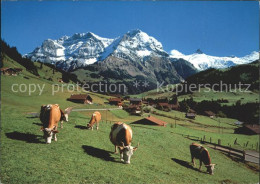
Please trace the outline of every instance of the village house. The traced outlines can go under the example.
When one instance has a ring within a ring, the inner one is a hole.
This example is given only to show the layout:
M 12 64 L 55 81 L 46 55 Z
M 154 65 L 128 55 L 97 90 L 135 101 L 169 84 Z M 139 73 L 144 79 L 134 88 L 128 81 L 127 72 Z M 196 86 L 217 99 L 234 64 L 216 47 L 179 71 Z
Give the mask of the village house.
M 260 125 L 256 124 L 247 124 L 243 126 L 235 129 L 234 132 L 235 134 L 239 134 L 252 135 L 256 135 L 258 134 L 259 136 L 260 132 Z
M 165 127 L 167 123 L 163 121 L 152 116 L 148 116 L 148 117 L 141 119 L 132 123 L 133 124 L 137 124 L 150 125 L 163 126 Z
M 135 105 L 130 105 L 128 106 L 124 106 L 124 110 L 125 110 L 132 115 L 140 115 L 141 113 L 141 106 Z
M 210 118 L 214 118 L 215 117 L 215 113 L 214 113 L 211 111 L 204 111 L 204 115 L 210 117 Z
M 19 74 L 19 73 L 23 71 L 23 69 L 19 68 L 9 68 L 5 67 L 7 68 L 1 68 L 1 73 L 4 75 L 10 75 L 15 76 Z
M 92 98 L 87 94 L 73 94 L 66 100 L 71 101 L 77 103 L 88 104 L 92 104 Z
M 121 98 L 111 98 L 108 100 L 110 105 L 115 105 L 121 107 L 122 107 L 123 103 Z
M 195 119 L 196 115 L 195 113 L 187 113 L 186 112 L 185 117 L 191 119 Z
M 129 100 L 131 105 L 137 105 L 141 106 L 142 104 L 142 99 L 138 98 L 130 98 Z

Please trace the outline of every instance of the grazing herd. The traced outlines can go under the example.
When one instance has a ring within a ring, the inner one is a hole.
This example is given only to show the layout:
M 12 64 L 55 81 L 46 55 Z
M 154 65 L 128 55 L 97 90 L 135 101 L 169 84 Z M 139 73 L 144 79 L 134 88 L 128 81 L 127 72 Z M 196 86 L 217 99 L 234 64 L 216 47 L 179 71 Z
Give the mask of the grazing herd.
M 58 132 L 58 123 L 61 122 L 61 128 L 63 128 L 63 121 L 68 121 L 68 116 L 72 110 L 72 108 L 67 108 L 64 113 L 60 108 L 58 104 L 50 104 L 41 106 L 40 117 L 43 126 L 41 129 L 43 132 L 46 143 L 49 144 L 54 137 L 54 141 L 57 141 L 57 137 L 56 135 Z M 117 122 L 112 125 L 111 130 L 109 136 L 111 142 L 115 147 L 115 153 L 118 153 L 118 148 L 120 153 L 120 160 L 126 164 L 130 164 L 130 159 L 134 152 L 138 149 L 139 144 L 135 147 L 131 146 L 132 136 L 133 138 L 133 132 L 130 126 L 126 124 L 121 122 Z M 194 158 L 199 159 L 200 163 L 199 171 L 201 169 L 203 163 L 207 169 L 208 174 L 213 174 L 215 164 L 212 164 L 210 156 L 208 150 L 201 145 L 194 143 L 190 144 L 190 149 L 191 159 L 193 164 L 195 167 L 195 163 Z M 95 124 L 98 131 L 100 119 L 101 120 L 101 113 L 97 111 L 92 114 L 91 121 L 87 124 L 87 129 L 93 130 Z

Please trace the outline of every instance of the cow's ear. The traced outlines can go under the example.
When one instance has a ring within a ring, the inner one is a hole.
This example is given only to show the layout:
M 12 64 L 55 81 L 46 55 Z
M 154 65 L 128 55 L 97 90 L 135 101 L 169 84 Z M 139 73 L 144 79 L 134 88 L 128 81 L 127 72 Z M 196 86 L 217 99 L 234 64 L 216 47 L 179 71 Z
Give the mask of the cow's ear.
M 59 131 L 55 130 L 53 130 L 53 133 L 59 133 Z
M 45 129 L 42 127 L 41 126 L 40 131 L 43 131 Z

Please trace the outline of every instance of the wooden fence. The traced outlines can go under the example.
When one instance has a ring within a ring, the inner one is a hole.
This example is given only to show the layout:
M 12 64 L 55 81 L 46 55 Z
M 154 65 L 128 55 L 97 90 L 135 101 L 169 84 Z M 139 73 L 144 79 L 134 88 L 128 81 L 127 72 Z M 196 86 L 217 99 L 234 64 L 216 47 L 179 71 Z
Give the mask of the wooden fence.
M 192 140 L 199 141 L 203 144 L 207 144 L 212 148 L 226 153 L 230 156 L 235 156 L 241 159 L 241 160 L 250 162 L 259 164 L 259 152 L 254 151 L 250 150 L 242 150 L 236 149 L 231 147 L 231 145 L 227 146 L 221 145 L 221 139 L 218 139 L 217 143 L 213 143 L 212 139 L 210 136 L 210 141 L 206 141 L 206 136 L 205 136 L 202 138 L 195 136 L 190 135 L 186 135 L 182 134 L 184 137 Z M 259 145 L 257 142 L 256 146 L 256 150 L 260 149 L 258 147 L 258 145 Z M 236 139 L 234 143 L 238 140 Z

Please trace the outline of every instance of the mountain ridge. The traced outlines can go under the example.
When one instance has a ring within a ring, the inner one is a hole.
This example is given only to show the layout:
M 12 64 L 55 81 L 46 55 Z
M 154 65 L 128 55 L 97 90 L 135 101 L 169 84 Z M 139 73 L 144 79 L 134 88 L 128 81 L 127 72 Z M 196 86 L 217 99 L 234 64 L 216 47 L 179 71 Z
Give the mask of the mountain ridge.
M 91 64 L 105 60 L 108 56 L 114 56 L 121 58 L 139 62 L 143 62 L 147 56 L 157 56 L 168 57 L 172 59 L 172 61 L 178 61 L 179 58 L 187 61 L 193 65 L 198 70 L 204 70 L 210 68 L 226 68 L 231 66 L 253 62 L 259 58 L 259 53 L 254 50 L 251 55 L 249 55 L 240 58 L 235 56 L 225 57 L 212 56 L 204 53 L 199 49 L 194 53 L 189 55 L 185 55 L 176 50 L 173 50 L 169 53 L 163 50 L 163 45 L 158 40 L 139 29 L 135 29 L 115 38 L 103 38 L 91 32 L 83 33 L 76 33 L 71 36 L 64 36 L 56 40 L 49 39 L 45 40 L 41 46 L 36 48 L 30 53 L 23 55 L 33 61 L 38 61 L 53 64 L 62 69 L 68 71 L 75 70 L 73 69 L 84 67 Z

